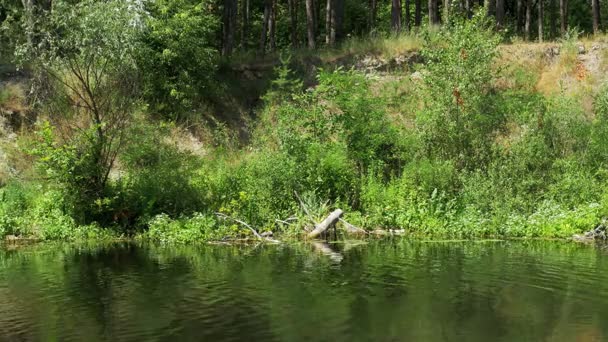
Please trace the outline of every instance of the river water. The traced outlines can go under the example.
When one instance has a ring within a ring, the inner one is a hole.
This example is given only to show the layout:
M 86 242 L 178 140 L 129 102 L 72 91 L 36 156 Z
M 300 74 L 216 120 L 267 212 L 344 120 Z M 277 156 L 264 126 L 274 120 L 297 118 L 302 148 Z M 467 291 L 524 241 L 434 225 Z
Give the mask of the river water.
M 0 247 L 0 341 L 331 341 L 608 341 L 608 251 L 572 243 L 540 241 L 490 242 L 413 242 L 397 240 L 362 243 L 238 246 L 160 247 L 119 244 L 99 246 L 41 245 L 15 248 L 8 246 Z

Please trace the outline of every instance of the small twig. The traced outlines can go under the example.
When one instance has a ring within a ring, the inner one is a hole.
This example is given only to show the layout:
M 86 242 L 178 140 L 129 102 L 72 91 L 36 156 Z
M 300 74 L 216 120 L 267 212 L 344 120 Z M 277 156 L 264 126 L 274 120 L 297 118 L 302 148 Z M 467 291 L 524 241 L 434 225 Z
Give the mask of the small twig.
M 243 225 L 252 231 L 252 232 L 258 239 L 263 240 L 265 239 L 253 228 L 248 224 L 240 220 L 218 212 L 214 213 L 219 217 L 221 217 L 225 219 L 230 219 L 242 225 Z
M 286 225 L 291 225 L 291 223 L 287 221 L 278 219 L 275 219 L 275 223 L 276 222 Z

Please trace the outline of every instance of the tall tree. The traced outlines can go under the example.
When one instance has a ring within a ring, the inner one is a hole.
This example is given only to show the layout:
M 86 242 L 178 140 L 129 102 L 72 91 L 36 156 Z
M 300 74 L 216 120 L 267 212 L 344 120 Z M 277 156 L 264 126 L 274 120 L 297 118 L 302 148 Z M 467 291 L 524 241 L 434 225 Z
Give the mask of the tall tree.
M 538 36 L 539 42 L 543 43 L 544 27 L 544 1 L 542 0 L 538 0 Z
M 272 3 L 273 0 L 264 0 L 264 8 L 261 34 L 259 48 L 261 55 L 265 54 L 266 50 L 266 46 L 271 13 Z
M 337 42 L 343 40 L 343 29 L 345 10 L 345 0 L 334 0 L 334 6 L 335 10 L 333 14 L 334 14 L 334 19 L 332 19 L 332 24 L 334 25 L 335 33 L 335 41 Z
M 368 3 L 369 8 L 368 21 L 368 26 L 370 31 L 371 31 L 375 28 L 376 24 L 377 10 L 377 0 L 369 0 Z
M 484 5 L 486 9 L 488 17 L 496 14 L 496 0 L 486 0 L 484 4 Z
M 401 31 L 401 0 L 392 0 L 391 3 L 391 28 L 393 32 L 397 33 Z
M 472 17 L 471 16 L 472 5 L 471 2 L 473 0 L 465 0 L 465 7 L 464 5 L 465 15 L 468 18 Z
M 498 28 L 500 28 L 504 27 L 505 21 L 505 0 L 496 0 L 496 9 L 495 7 L 496 15 L 496 23 Z
M 592 6 L 593 27 L 593 30 L 594 34 L 598 34 L 600 31 L 600 1 L 598 0 L 591 0 Z
M 556 5 L 555 0 L 549 0 L 549 18 L 550 34 L 552 38 L 558 37 L 557 36 L 557 22 Z
M 288 0 L 288 7 L 290 23 L 290 35 L 292 48 L 294 48 L 298 46 L 297 23 L 298 18 L 297 17 L 297 4 L 298 4 L 297 0 Z
M 443 19 L 445 23 L 448 23 L 449 21 L 450 10 L 451 4 L 451 0 L 444 0 L 443 7 Z
M 247 47 L 247 39 L 249 30 L 250 12 L 250 0 L 242 0 L 241 3 L 241 40 L 240 44 L 243 49 Z
M 428 0 L 429 21 L 430 26 L 431 25 L 435 25 L 439 24 L 438 9 L 438 0 Z
M 315 15 L 314 11 L 315 5 L 314 0 L 305 0 L 306 11 L 307 41 L 307 45 L 309 49 L 315 49 L 315 40 L 316 36 L 315 32 L 316 30 Z
M 524 16 L 522 15 L 524 6 L 523 5 L 523 1 L 525 0 L 516 0 L 516 33 L 521 34 L 523 26 L 523 20 Z
M 526 2 L 525 15 L 524 36 L 524 37 L 526 41 L 530 40 L 532 16 L 532 5 L 533 7 L 532 1 L 534 0 L 525 0 Z
M 422 1 L 420 0 L 415 0 L 415 9 L 414 24 L 416 27 L 420 27 L 422 23 Z
M 561 34 L 563 35 L 567 32 L 568 28 L 568 0 L 559 0 L 560 8 L 560 24 Z
M 232 52 L 234 44 L 234 40 L 236 29 L 238 0 L 224 0 L 224 5 L 222 19 L 222 54 L 225 56 L 230 55 Z
M 327 0 L 326 7 L 325 29 L 326 33 L 326 44 L 331 47 L 335 46 L 336 38 L 336 21 L 337 17 L 336 10 L 336 0 Z
M 276 50 L 276 0 L 271 0 L 270 16 L 269 21 L 269 43 L 270 51 L 273 52 Z
M 411 29 L 411 20 L 410 5 L 410 1 L 412 0 L 405 0 L 405 10 L 403 23 L 404 23 L 405 29 L 408 33 Z

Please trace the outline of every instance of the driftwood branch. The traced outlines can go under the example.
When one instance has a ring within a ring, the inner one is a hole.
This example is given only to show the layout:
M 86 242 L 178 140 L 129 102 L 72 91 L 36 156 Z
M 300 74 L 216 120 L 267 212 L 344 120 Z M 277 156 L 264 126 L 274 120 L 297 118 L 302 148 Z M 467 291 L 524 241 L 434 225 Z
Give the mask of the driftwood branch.
M 337 209 L 331 213 L 327 218 L 317 225 L 316 224 L 315 229 L 308 234 L 308 238 L 315 238 L 317 237 L 328 229 L 336 224 L 339 220 L 343 213 L 342 209 Z
M 355 226 L 351 224 L 345 220 L 341 218 L 339 220 L 345 227 L 347 232 L 353 234 L 368 234 L 368 232 L 361 228 Z
M 219 217 L 220 217 L 224 219 L 229 219 L 234 221 L 248 228 L 258 239 L 263 240 L 265 239 L 252 227 L 248 224 L 243 221 L 218 212 L 214 213 Z

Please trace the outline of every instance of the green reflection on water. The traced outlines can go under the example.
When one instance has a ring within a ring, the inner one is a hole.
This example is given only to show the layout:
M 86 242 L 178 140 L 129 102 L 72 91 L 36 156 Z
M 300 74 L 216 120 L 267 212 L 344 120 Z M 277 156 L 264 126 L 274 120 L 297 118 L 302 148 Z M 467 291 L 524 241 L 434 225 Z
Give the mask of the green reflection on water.
M 542 241 L 490 242 L 429 242 L 386 241 L 361 244 L 304 244 L 273 246 L 228 246 L 172 247 L 139 246 L 126 243 L 98 246 L 39 245 L 14 249 L 0 248 L 0 339 L 51 340 L 212 340 L 272 340 L 283 341 L 324 340 L 339 341 L 368 340 L 481 341 L 600 340 L 608 338 L 608 256 L 604 250 L 569 243 Z

